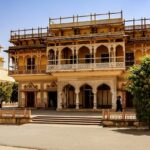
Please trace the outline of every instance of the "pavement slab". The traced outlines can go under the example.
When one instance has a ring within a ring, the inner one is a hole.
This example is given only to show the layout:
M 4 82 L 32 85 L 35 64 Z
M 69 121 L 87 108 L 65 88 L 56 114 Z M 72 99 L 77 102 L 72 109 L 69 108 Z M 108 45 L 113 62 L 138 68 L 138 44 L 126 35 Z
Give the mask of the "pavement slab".
M 1 125 L 0 128 L 0 145 L 6 145 L 10 146 L 23 147 L 40 150 L 96 150 L 120 150 L 118 149 L 125 150 L 146 150 L 150 149 L 150 131 L 138 129 L 118 128 L 105 128 L 98 126 L 63 125 L 56 125 L 36 124 L 26 124 L 21 126 Z

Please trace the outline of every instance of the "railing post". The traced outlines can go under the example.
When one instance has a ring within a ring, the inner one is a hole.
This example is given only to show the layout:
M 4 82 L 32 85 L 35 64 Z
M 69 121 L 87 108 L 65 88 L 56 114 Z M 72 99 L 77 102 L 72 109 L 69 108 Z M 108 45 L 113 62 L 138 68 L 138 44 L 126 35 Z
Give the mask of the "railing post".
M 122 115 L 122 120 L 125 121 L 125 110 L 123 108 Z
M 15 118 L 15 110 L 12 110 L 12 118 Z

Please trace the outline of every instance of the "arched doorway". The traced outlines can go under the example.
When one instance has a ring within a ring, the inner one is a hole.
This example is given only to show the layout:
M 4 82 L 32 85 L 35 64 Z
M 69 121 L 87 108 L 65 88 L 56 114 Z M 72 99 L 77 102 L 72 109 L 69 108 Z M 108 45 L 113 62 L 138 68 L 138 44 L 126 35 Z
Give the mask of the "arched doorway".
M 48 63 L 49 65 L 54 64 L 55 64 L 55 54 L 53 49 L 50 49 L 48 53 Z
M 71 59 L 73 58 L 72 54 L 72 50 L 69 48 L 68 47 L 64 48 L 61 52 L 61 64 L 72 64 L 73 60 Z
M 76 103 L 75 98 L 75 88 L 71 85 L 70 84 L 66 85 L 63 89 L 63 107 L 66 108 L 75 108 Z
M 91 57 L 89 48 L 85 47 L 87 46 L 82 46 L 79 50 L 78 55 L 79 61 L 78 59 L 79 63 L 90 63 L 91 61 Z
M 26 92 L 26 107 L 35 107 L 35 92 L 31 91 L 30 92 Z
M 96 51 L 96 63 L 105 63 L 109 62 L 109 52 L 107 47 L 103 45 L 102 45 L 98 47 Z
M 79 99 L 80 107 L 85 108 L 93 108 L 93 96 L 92 87 L 87 84 L 84 85 L 80 87 Z
M 121 45 L 118 45 L 116 48 L 116 62 L 123 62 L 124 58 L 123 59 L 124 55 L 123 48 Z
M 101 84 L 103 85 L 98 86 L 97 91 L 97 107 L 100 108 L 111 108 L 112 106 L 112 95 L 110 91 L 110 87 L 107 85 L 105 84 Z

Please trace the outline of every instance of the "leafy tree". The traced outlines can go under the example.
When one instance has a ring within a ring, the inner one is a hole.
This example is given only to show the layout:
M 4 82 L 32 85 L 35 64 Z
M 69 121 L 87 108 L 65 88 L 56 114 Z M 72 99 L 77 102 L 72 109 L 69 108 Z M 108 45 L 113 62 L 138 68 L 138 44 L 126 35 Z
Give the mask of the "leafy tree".
M 142 58 L 141 65 L 136 65 L 130 68 L 130 73 L 128 77 L 128 81 L 129 81 L 127 86 L 127 90 L 134 96 L 134 105 L 135 107 L 138 120 L 145 123 L 149 126 L 149 130 L 150 128 L 150 56 L 146 56 Z
M 0 82 L 0 103 L 3 101 L 7 101 L 5 102 L 10 101 L 11 96 L 12 92 L 12 83 L 8 82 Z
M 14 82 L 15 83 L 11 83 L 13 84 L 12 87 L 11 101 L 13 102 L 17 102 L 18 100 L 18 83 Z

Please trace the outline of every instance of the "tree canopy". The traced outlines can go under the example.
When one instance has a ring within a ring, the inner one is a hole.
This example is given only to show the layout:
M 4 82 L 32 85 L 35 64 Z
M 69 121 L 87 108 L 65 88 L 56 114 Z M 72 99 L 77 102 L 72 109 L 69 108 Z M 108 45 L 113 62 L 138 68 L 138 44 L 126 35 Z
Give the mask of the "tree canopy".
M 11 83 L 13 82 L 0 82 L 0 104 L 2 101 L 6 101 L 6 102 L 10 101 L 14 102 L 18 101 L 18 84 L 15 82 Z
M 13 84 L 9 82 L 0 82 L 0 103 L 3 101 L 7 101 L 5 102 L 10 101 L 11 96 L 12 92 L 12 86 Z
M 130 73 L 128 77 L 128 83 L 127 90 L 134 96 L 134 100 L 133 102 L 136 110 L 137 118 L 140 120 L 138 121 L 144 122 L 148 125 L 150 130 L 150 56 L 146 56 L 142 58 L 141 65 L 136 65 L 130 68 Z

